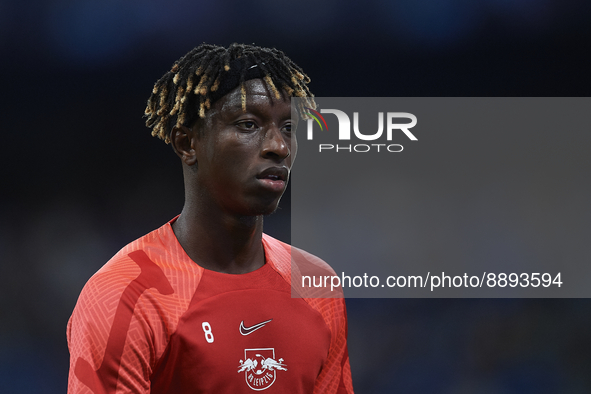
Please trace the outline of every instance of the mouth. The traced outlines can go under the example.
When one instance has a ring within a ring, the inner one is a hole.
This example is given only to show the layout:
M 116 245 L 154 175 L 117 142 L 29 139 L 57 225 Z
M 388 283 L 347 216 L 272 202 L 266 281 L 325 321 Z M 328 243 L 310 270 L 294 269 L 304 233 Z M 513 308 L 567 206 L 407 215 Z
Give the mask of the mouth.
M 267 188 L 276 191 L 282 192 L 284 189 L 288 179 L 289 175 L 289 170 L 285 167 L 272 167 L 266 169 L 257 175 L 257 179 Z

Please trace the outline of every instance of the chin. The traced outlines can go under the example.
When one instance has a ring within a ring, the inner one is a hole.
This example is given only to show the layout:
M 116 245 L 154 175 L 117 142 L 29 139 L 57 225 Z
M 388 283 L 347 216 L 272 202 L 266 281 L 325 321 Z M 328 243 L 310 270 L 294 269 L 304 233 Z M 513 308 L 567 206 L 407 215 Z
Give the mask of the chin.
M 257 204 L 251 207 L 251 215 L 256 216 L 265 216 L 270 215 L 277 211 L 279 204 L 280 198 L 272 200 L 273 201 Z
M 265 216 L 266 216 L 270 215 L 274 213 L 278 210 L 278 205 L 276 206 L 271 210 L 265 213 L 262 214 Z
M 278 208 L 279 204 L 278 203 L 271 206 L 267 206 L 267 207 L 258 211 L 257 215 L 261 215 L 266 216 L 270 215 L 276 212 Z

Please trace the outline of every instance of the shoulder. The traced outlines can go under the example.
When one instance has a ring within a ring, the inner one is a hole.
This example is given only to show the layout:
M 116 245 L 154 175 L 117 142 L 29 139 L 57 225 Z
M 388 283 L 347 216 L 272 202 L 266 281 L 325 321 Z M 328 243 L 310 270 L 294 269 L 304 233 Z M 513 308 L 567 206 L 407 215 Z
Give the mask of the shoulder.
M 169 223 L 147 234 L 125 246 L 88 280 L 81 293 L 68 323 L 67 333 L 72 363 L 81 357 L 90 362 L 95 370 L 101 365 L 102 358 L 125 354 L 125 362 L 134 366 L 130 371 L 149 373 L 155 361 L 163 354 L 171 335 L 175 332 L 179 319 L 187 308 L 200 280 L 203 270 L 191 262 L 176 240 Z M 112 349 L 107 346 L 117 347 Z
M 162 229 L 157 229 L 135 240 L 124 247 L 120 250 L 89 279 L 83 291 L 89 286 L 94 286 L 120 288 L 126 286 L 131 282 L 135 280 L 143 274 L 150 272 L 152 276 L 158 276 L 162 271 L 162 262 L 155 258 L 149 256 L 160 255 L 164 252 L 165 246 L 159 239 L 159 233 Z
M 202 269 L 190 261 L 176 240 L 169 223 L 139 238 L 125 246 L 118 252 L 88 280 L 81 292 L 71 319 L 74 323 L 91 320 L 96 324 L 96 320 L 111 322 L 117 310 L 128 310 L 136 314 L 143 308 L 162 310 L 161 303 L 167 305 L 173 300 L 180 305 L 185 306 L 196 288 L 201 277 Z
M 67 332 L 68 344 L 71 356 L 70 361 L 69 392 L 81 390 L 84 386 L 94 388 L 95 393 L 101 391 L 99 387 L 125 387 L 125 391 L 146 392 L 149 388 L 149 375 L 155 361 L 162 353 L 167 343 L 168 339 L 165 333 L 173 327 L 174 317 L 164 306 L 162 300 L 175 292 L 165 273 L 162 264 L 155 263 L 157 251 L 163 248 L 157 243 L 158 229 L 134 241 L 123 248 L 89 279 L 82 291 L 68 323 Z M 103 376 L 103 370 L 117 371 L 107 377 Z
M 337 276 L 334 269 L 326 262 L 319 257 L 302 249 L 295 247 L 264 234 L 263 239 L 263 243 L 267 259 L 281 275 L 290 282 L 297 296 L 304 298 L 344 298 L 341 286 L 331 286 L 332 278 Z M 322 280 L 322 285 L 314 286 L 313 283 L 319 284 Z
M 317 256 L 304 250 L 288 244 L 272 237 L 266 234 L 263 234 L 263 243 L 267 257 L 271 256 L 283 262 L 287 261 L 290 262 L 294 260 L 298 263 L 308 264 L 322 270 L 327 273 L 335 273 L 331 266 L 326 262 Z
M 158 283 L 167 282 L 162 268 L 148 256 L 147 250 L 160 248 L 153 242 L 157 237 L 158 229 L 139 238 L 122 248 L 87 281 L 80 294 L 72 318 L 96 319 L 100 318 L 113 319 L 115 311 L 113 306 L 119 305 L 121 298 L 128 298 L 136 294 L 141 294 L 152 287 L 152 283 Z M 171 287 L 165 283 L 162 293 L 171 293 Z M 133 287 L 134 291 L 128 290 Z
M 333 268 L 318 256 L 265 235 L 263 241 L 268 262 L 291 284 L 292 298 L 300 298 L 321 316 L 331 334 L 331 354 L 336 353 L 340 358 L 346 347 L 347 320 L 344 296 L 340 283 L 337 287 L 334 278 L 338 278 Z
M 271 260 L 274 264 L 286 270 L 288 265 L 293 269 L 293 264 L 305 271 L 311 270 L 314 272 L 329 275 L 335 275 L 335 272 L 329 264 L 317 256 L 302 249 L 293 246 L 272 237 L 263 233 L 263 243 L 267 259 Z
M 178 242 L 171 227 L 170 222 L 137 239 L 127 245 L 120 250 L 101 268 L 90 279 L 87 285 L 97 282 L 101 283 L 105 281 L 112 285 L 129 283 L 135 281 L 147 289 L 155 289 L 163 294 L 170 292 L 165 289 L 164 282 L 175 282 L 180 277 L 201 277 L 202 269 L 191 261 Z

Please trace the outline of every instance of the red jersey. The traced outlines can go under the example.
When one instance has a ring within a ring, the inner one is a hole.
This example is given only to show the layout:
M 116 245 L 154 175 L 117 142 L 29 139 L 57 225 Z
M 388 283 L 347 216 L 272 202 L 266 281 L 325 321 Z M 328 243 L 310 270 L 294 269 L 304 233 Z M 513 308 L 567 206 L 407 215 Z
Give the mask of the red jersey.
M 292 298 L 291 275 L 292 253 L 303 265 L 334 274 L 328 265 L 316 257 L 265 235 L 263 241 L 266 263 L 262 268 L 246 274 L 232 275 L 203 269 L 188 257 L 174 235 L 170 222 L 126 246 L 93 276 L 84 287 L 68 324 L 67 333 L 71 358 L 68 393 L 114 394 L 119 393 L 251 393 L 259 391 L 270 393 L 353 393 L 346 340 L 347 326 L 344 298 Z

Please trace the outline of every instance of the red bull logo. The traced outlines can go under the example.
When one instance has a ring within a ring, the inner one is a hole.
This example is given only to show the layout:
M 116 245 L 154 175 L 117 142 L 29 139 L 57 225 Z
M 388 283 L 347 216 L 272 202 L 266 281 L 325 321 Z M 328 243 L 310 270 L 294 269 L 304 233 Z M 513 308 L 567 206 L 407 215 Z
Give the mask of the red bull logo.
M 245 349 L 245 360 L 240 360 L 238 368 L 238 373 L 244 372 L 246 382 L 251 389 L 258 391 L 267 389 L 276 381 L 276 370 L 287 371 L 286 364 L 283 363 L 283 358 L 275 359 L 274 348 L 261 348 L 259 349 Z

